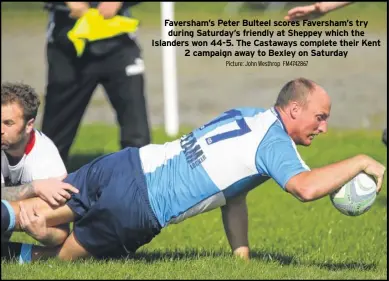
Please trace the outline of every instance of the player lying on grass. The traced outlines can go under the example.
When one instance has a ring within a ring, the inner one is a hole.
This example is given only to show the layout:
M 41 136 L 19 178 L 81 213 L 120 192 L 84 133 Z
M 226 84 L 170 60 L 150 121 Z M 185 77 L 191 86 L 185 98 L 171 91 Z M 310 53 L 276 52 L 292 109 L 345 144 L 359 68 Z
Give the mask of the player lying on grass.
M 342 161 L 310 170 L 300 157 L 295 144 L 309 146 L 316 135 L 326 132 L 331 105 L 329 96 L 324 89 L 312 81 L 301 78 L 289 82 L 280 90 L 275 106 L 269 109 L 251 108 L 239 108 L 230 110 L 178 140 L 159 145 L 152 144 L 139 148 L 128 148 L 96 159 L 68 176 L 64 181 L 80 189 L 64 206 L 53 208 L 39 198 L 34 198 L 18 202 L 11 202 L 5 216 L 11 216 L 12 225 L 4 225 L 2 220 L 2 228 L 26 229 L 33 237 L 37 234 L 31 225 L 45 225 L 50 227 L 74 221 L 74 230 L 60 247 L 52 249 L 11 244 L 4 251 L 7 256 L 19 256 L 26 261 L 49 256 L 56 256 L 64 260 L 74 260 L 87 257 L 104 258 L 124 257 L 151 241 L 161 230 L 169 225 L 210 210 L 220 207 L 227 237 L 234 253 L 243 257 L 249 258 L 247 212 L 245 198 L 249 191 L 271 178 L 283 189 L 303 202 L 319 199 L 333 192 L 362 171 L 373 176 L 377 181 L 377 193 L 381 188 L 385 167 L 366 155 L 358 155 Z

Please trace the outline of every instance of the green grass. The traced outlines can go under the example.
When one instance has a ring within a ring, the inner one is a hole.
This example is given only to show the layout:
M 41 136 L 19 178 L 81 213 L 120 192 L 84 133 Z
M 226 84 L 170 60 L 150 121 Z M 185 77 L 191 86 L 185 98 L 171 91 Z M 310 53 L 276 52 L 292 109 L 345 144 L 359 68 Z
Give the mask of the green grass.
M 244 262 L 231 256 L 228 243 L 224 233 L 219 209 L 189 219 L 177 225 L 172 225 L 165 229 L 150 243 L 141 248 L 133 259 L 127 260 L 102 262 L 93 260 L 65 263 L 54 259 L 44 262 L 20 266 L 14 263 L 2 263 L 1 279 L 247 279 L 387 279 L 387 187 L 385 178 L 383 189 L 371 210 L 359 217 L 347 217 L 333 208 L 328 197 L 309 203 L 301 203 L 271 181 L 252 191 L 248 196 L 249 220 L 249 235 L 252 257 L 251 262 Z M 387 150 L 380 140 L 381 132 L 377 131 L 333 129 L 325 135 L 318 137 L 310 148 L 298 148 L 305 162 L 312 167 L 318 167 L 360 153 L 366 153 L 387 166 Z M 72 151 L 72 169 L 76 168 L 97 155 L 118 150 L 118 128 L 103 125 L 82 126 Z M 162 127 L 153 130 L 153 142 L 162 143 L 170 139 L 165 136 Z M 12 241 L 33 241 L 25 235 L 18 233 L 12 237 Z M 189 131 L 189 127 L 181 129 L 183 134 Z
M 188 20 L 192 19 L 199 20 L 206 20 L 229 19 L 240 20 L 244 18 L 264 20 L 268 19 L 279 20 L 283 20 L 287 10 L 267 10 L 264 14 L 261 11 L 244 9 L 235 15 L 227 15 L 224 11 L 227 2 L 184 2 L 175 4 L 175 20 Z M 387 3 L 381 2 L 357 3 L 335 11 L 321 18 L 323 20 L 329 19 L 338 20 L 350 19 L 351 20 L 369 20 L 368 31 L 386 31 L 387 13 Z M 46 11 L 42 10 L 42 3 L 20 2 L 21 3 L 2 2 L 2 30 L 6 30 L 14 28 L 20 28 L 21 24 L 25 24 L 27 20 L 30 28 L 37 26 L 46 26 L 47 19 L 47 15 Z M 139 19 L 141 23 L 141 28 L 160 28 L 161 21 L 160 16 L 160 2 L 145 2 L 132 8 L 133 16 Z

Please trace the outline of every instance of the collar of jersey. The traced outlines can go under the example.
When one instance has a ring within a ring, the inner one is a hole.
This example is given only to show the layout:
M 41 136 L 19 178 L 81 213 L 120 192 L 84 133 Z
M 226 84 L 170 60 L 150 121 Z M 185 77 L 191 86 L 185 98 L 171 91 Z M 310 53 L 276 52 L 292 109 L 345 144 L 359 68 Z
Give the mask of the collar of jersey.
M 280 115 L 278 111 L 275 107 L 271 107 L 271 111 L 275 114 L 277 118 L 280 122 L 282 127 L 287 134 L 288 134 L 288 132 Z
M 26 145 L 25 150 L 25 154 L 28 155 L 30 153 L 34 146 L 36 137 L 35 136 L 35 130 L 32 130 L 30 134 L 30 137 L 28 143 Z

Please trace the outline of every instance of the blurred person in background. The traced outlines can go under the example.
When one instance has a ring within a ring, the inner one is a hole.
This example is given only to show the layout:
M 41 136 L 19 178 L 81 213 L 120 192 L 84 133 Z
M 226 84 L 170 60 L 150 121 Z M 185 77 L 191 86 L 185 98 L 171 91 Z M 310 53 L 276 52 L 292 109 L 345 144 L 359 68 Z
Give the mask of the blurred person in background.
M 311 5 L 301 6 L 295 7 L 289 10 L 287 14 L 283 19 L 291 21 L 306 20 L 310 20 L 315 19 L 321 17 L 330 12 L 349 5 L 355 2 L 318 2 Z M 384 128 L 382 135 L 382 141 L 387 147 L 387 128 Z
M 129 8 L 140 2 L 46 2 L 45 7 L 49 12 L 49 20 L 47 32 L 47 56 L 48 72 L 42 130 L 57 146 L 61 156 L 65 163 L 67 162 L 69 151 L 74 140 L 83 115 L 94 91 L 99 83 L 103 86 L 116 113 L 117 120 L 120 127 L 120 143 L 122 148 L 129 146 L 134 147 L 141 147 L 150 143 L 150 135 L 144 87 L 144 65 L 141 55 L 141 51 L 133 34 L 126 34 L 107 39 L 87 43 L 85 51 L 81 57 L 77 57 L 75 48 L 67 36 L 68 32 L 73 28 L 77 20 L 87 12 L 89 8 L 96 8 L 106 20 L 117 15 L 130 17 Z
M 52 206 L 57 207 L 64 204 L 70 197 L 69 191 L 74 192 L 78 192 L 75 188 L 62 182 L 61 179 L 67 175 L 67 171 L 56 147 L 50 139 L 41 132 L 34 128 L 37 114 L 40 103 L 39 98 L 34 89 L 29 85 L 21 83 L 14 83 L 6 82 L 1 84 L 1 196 L 2 202 L 11 201 L 16 201 L 38 196 Z M 55 240 L 62 235 L 66 235 L 68 232 L 57 228 L 53 232 L 49 231 L 44 237 L 39 237 L 36 239 L 45 245 L 55 244 Z M 12 234 L 11 229 L 1 236 L 1 241 L 8 241 Z M 38 180 L 53 178 L 49 181 L 40 181 Z M 4 212 L 3 205 L 2 206 L 2 213 Z

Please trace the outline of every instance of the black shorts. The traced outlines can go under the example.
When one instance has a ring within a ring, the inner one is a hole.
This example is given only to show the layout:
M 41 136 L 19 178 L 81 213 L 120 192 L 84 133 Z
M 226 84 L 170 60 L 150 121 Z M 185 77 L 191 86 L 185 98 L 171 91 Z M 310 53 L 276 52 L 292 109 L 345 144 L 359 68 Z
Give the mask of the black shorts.
M 79 194 L 73 194 L 67 204 L 77 216 L 74 225 L 74 235 L 78 242 L 91 254 L 97 258 L 115 258 L 122 257 L 134 252 L 141 246 L 150 242 L 160 231 L 161 227 L 150 205 L 145 178 L 140 161 L 138 148 L 127 148 L 118 152 L 100 157 L 76 171 L 68 175 L 64 181 L 79 189 Z

